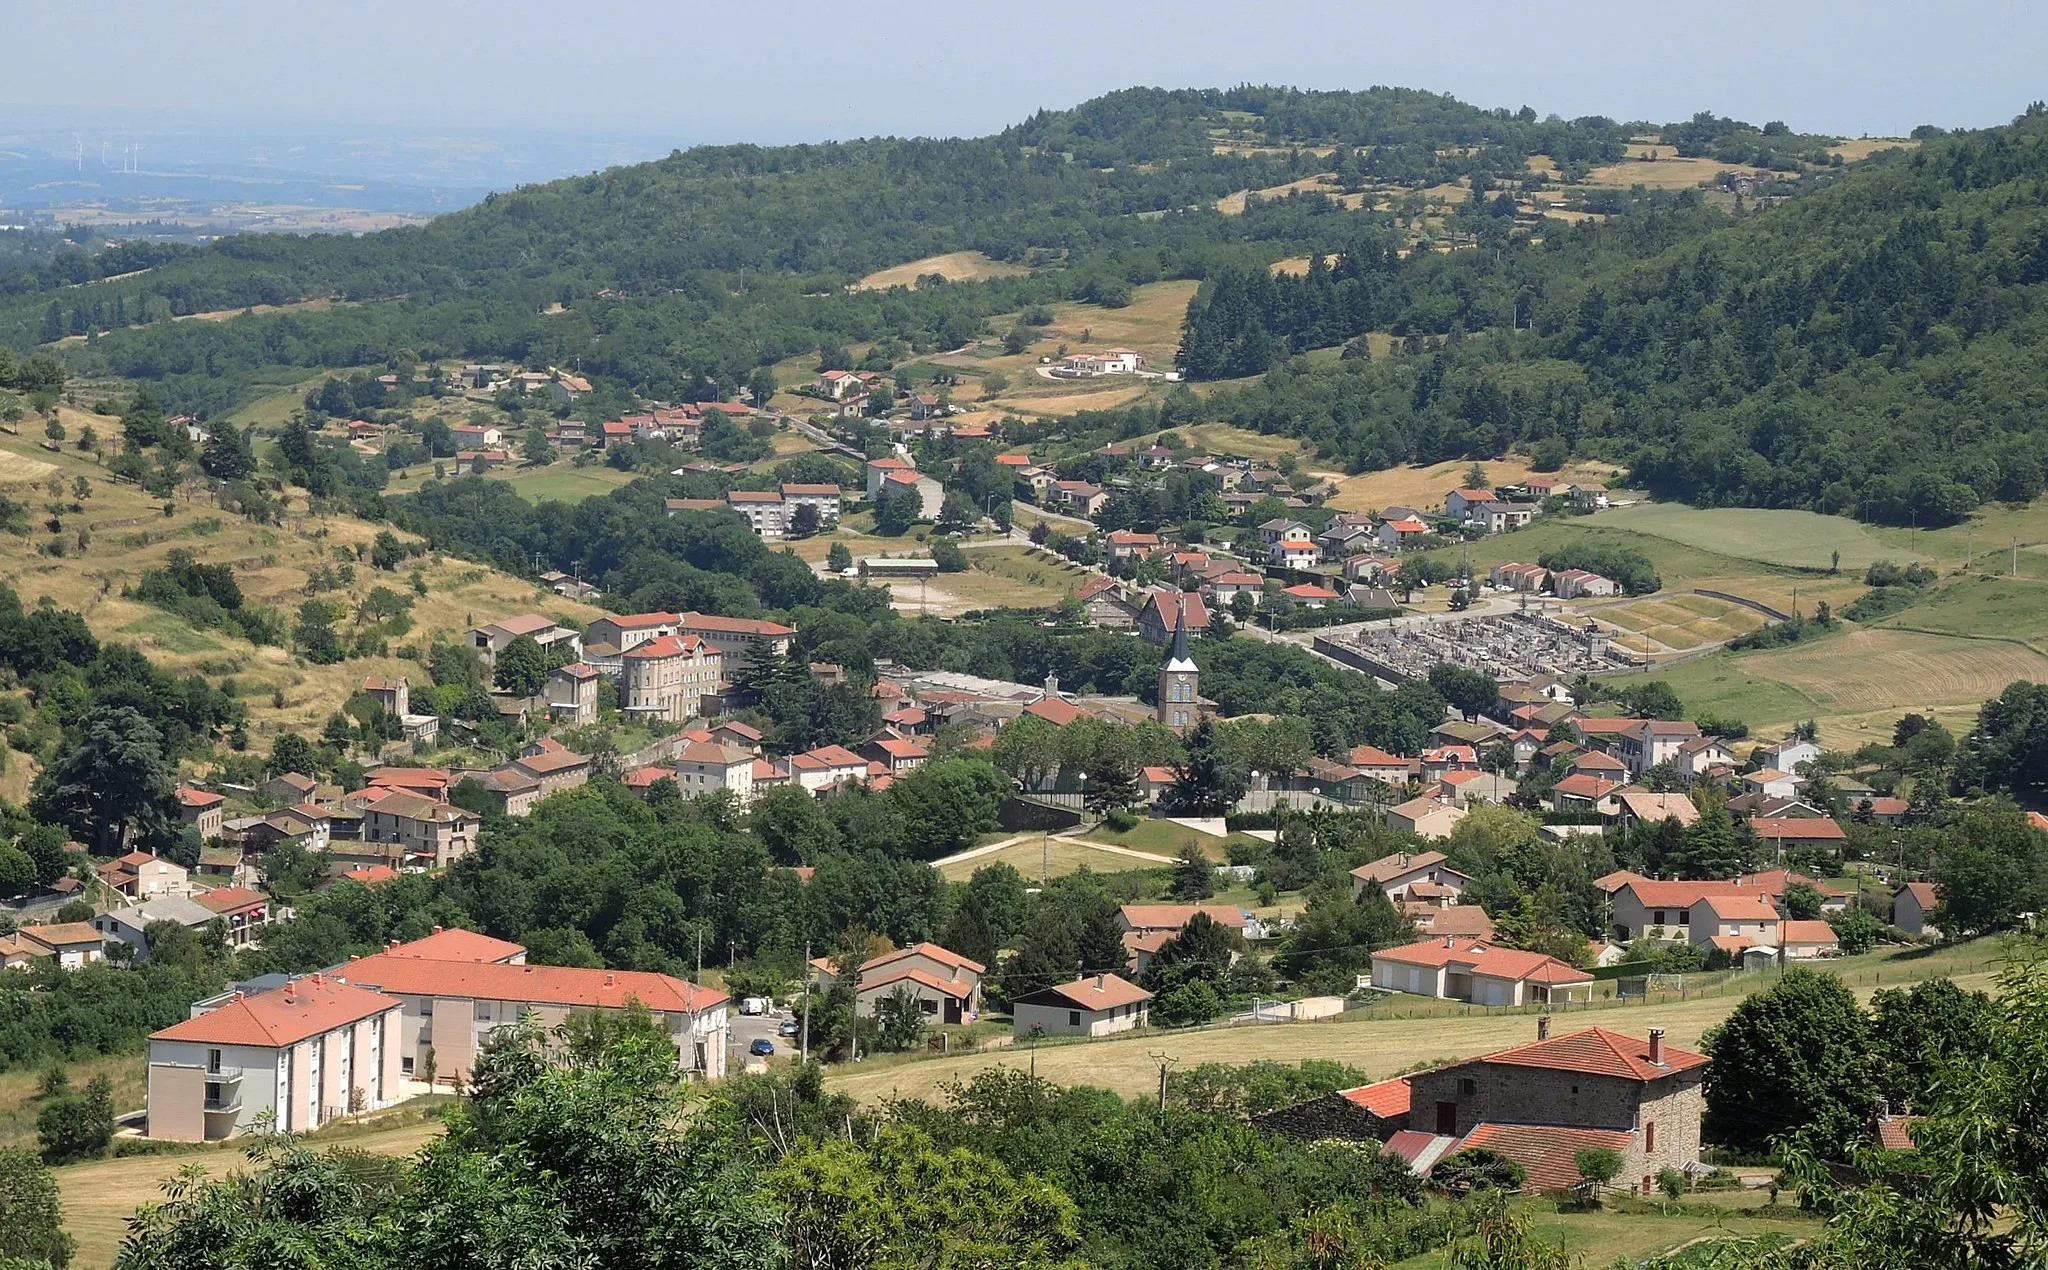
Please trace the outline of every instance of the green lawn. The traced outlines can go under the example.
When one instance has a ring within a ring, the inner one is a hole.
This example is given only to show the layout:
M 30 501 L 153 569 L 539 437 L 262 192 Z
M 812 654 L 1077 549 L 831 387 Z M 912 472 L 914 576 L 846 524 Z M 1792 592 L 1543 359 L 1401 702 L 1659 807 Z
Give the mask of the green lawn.
M 517 465 L 492 472 L 491 476 L 510 485 L 529 501 L 551 500 L 563 502 L 575 502 L 594 495 L 602 494 L 629 483 L 636 474 L 615 469 L 603 464 L 576 467 L 564 462 L 559 462 L 535 469 Z
M 1163 819 L 1146 819 L 1127 832 L 1117 834 L 1104 823 L 1083 836 L 1085 840 L 1099 842 L 1170 857 L 1175 855 L 1189 843 L 1196 843 L 1210 856 L 1219 861 L 1224 860 L 1229 844 L 1254 841 L 1246 834 L 1232 834 L 1224 838 L 1213 837 Z
M 1743 655 L 1718 652 L 1657 673 L 1647 678 L 1667 683 L 1676 691 L 1690 718 L 1705 714 L 1741 720 L 1756 728 L 1799 721 L 1817 714 L 1817 703 L 1796 688 L 1747 670 Z M 1625 688 L 1643 681 L 1634 676 L 1614 681 Z
M 174 653 L 191 654 L 219 651 L 225 646 L 196 629 L 183 619 L 168 613 L 154 613 L 122 626 L 119 633 L 146 638 L 157 646 Z
M 2009 637 L 2032 640 L 2048 639 L 2048 583 L 2026 578 L 1976 577 L 1962 579 L 1934 590 L 1914 606 L 1874 623 L 1880 626 L 1952 633 L 1961 635 Z
M 1535 1235 L 1581 1259 L 1588 1269 L 1634 1264 L 1704 1238 L 1744 1238 L 1779 1232 L 1796 1238 L 1813 1236 L 1819 1221 L 1783 1208 L 1759 1214 L 1768 1204 L 1767 1191 L 1704 1192 L 1687 1198 L 1683 1212 L 1668 1215 L 1653 1205 L 1630 1204 L 1626 1212 L 1615 1206 L 1589 1211 L 1561 1209 L 1554 1201 L 1539 1199 L 1520 1201 Z M 1452 1264 L 1444 1251 L 1438 1251 L 1397 1263 L 1398 1270 L 1442 1270 Z
M 1803 569 L 1829 569 L 1839 551 L 1841 568 L 1859 570 L 1878 559 L 1900 558 L 1900 551 L 1868 527 L 1847 517 L 1801 511 L 1724 508 L 1701 509 L 1673 503 L 1641 503 L 1596 514 L 1588 522 L 1601 528 L 1616 528 L 1671 540 L 1681 545 L 1732 558 Z

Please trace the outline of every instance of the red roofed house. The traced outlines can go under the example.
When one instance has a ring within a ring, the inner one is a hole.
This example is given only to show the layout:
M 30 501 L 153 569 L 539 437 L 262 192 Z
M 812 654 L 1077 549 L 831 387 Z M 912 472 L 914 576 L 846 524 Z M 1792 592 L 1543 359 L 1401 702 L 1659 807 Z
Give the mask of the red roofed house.
M 1907 882 L 1894 895 L 1893 925 L 1911 935 L 1919 935 L 1927 931 L 1929 920 L 1939 904 L 1939 895 L 1933 882 Z
M 1580 1181 L 1573 1155 L 1588 1146 L 1601 1146 L 1623 1155 L 1622 1179 L 1637 1193 L 1651 1193 L 1658 1173 L 1666 1167 L 1683 1170 L 1698 1164 L 1706 1057 L 1665 1045 L 1662 1029 L 1652 1029 L 1646 1042 L 1599 1027 L 1549 1039 L 1549 1016 L 1541 1016 L 1536 1042 L 1409 1076 L 1412 1129 L 1461 1138 L 1458 1148 L 1486 1146 L 1518 1161 L 1529 1173 L 1524 1186 L 1535 1191 L 1563 1191 Z
M 588 646 L 605 645 L 626 652 L 644 642 L 677 632 L 678 615 L 663 611 L 628 615 L 609 615 L 592 621 L 586 629 L 585 641 Z
M 857 752 L 871 761 L 879 763 L 892 775 L 898 775 L 916 769 L 928 759 L 928 751 L 916 741 L 893 735 L 884 735 L 872 738 L 859 746 Z
M 1458 489 L 1447 494 L 1445 505 L 1447 514 L 1462 521 L 1468 519 L 1474 510 L 1498 501 L 1491 491 L 1480 489 Z
M 691 798 L 722 790 L 730 792 L 744 806 L 754 798 L 754 754 L 749 750 L 717 741 L 690 741 L 673 759 L 673 775 L 683 798 Z
M 203 908 L 225 920 L 227 927 L 227 943 L 230 948 L 242 948 L 253 944 L 272 920 L 271 898 L 266 894 L 244 887 L 233 886 L 196 891 L 193 900 Z
M 1339 598 L 1336 593 L 1322 586 L 1311 584 L 1299 584 L 1282 588 L 1281 593 L 1297 604 L 1310 609 L 1322 609 Z
M 1188 638 L 1200 638 L 1205 634 L 1211 618 L 1202 597 L 1195 592 L 1150 592 L 1138 619 L 1138 633 L 1146 642 L 1163 646 L 1171 644 L 1175 631 L 1186 625 Z
M 1420 900 L 1435 904 L 1453 904 L 1471 878 L 1446 864 L 1446 856 L 1440 852 L 1431 851 L 1418 853 L 1401 852 L 1384 857 L 1351 870 L 1353 899 L 1357 899 L 1369 885 L 1380 888 L 1391 901 Z
M 1377 988 L 1464 1001 L 1487 1006 L 1515 1006 L 1591 999 L 1593 976 L 1547 955 L 1496 946 L 1488 942 L 1443 936 L 1372 953 L 1372 983 Z
M 1081 718 L 1092 717 L 1080 707 L 1054 696 L 1047 696 L 1025 707 L 1021 713 L 1042 719 L 1056 726 L 1064 726 Z
M 1401 550 L 1429 533 L 1428 526 L 1420 520 L 1410 519 L 1384 521 L 1377 530 L 1380 543 L 1388 549 Z
M 1128 559 L 1143 559 L 1159 549 L 1163 545 L 1159 535 L 1126 530 L 1116 530 L 1107 535 L 1108 556 L 1112 562 Z
M 868 770 L 867 760 L 842 747 L 833 744 L 790 756 L 786 761 L 791 776 L 801 788 L 814 794 L 828 790 L 839 784 L 865 780 Z
M 1691 907 L 1688 914 L 1688 939 L 1695 945 L 1710 944 L 1732 954 L 1738 954 L 1752 947 L 1778 948 L 1781 935 L 1781 919 L 1775 906 L 1760 892 L 1753 890 L 1746 894 L 1711 894 L 1702 896 Z
M 1218 924 L 1242 933 L 1249 923 L 1244 910 L 1231 905 L 1151 905 L 1124 905 L 1119 910 L 1119 923 L 1126 932 L 1143 934 L 1164 931 L 1178 934 L 1196 914 L 1205 914 Z
M 182 865 L 146 852 L 132 851 L 99 867 L 97 871 L 100 880 L 110 888 L 125 897 L 138 900 L 158 896 L 184 895 L 189 891 L 188 872 Z
M 765 645 L 770 652 L 787 654 L 795 636 L 794 628 L 767 620 L 724 617 L 688 612 L 677 616 L 676 633 L 680 635 L 694 635 L 714 646 L 723 654 L 744 653 L 756 645 Z
M 220 836 L 223 828 L 225 798 L 221 794 L 181 785 L 176 791 L 181 823 L 193 826 L 202 840 Z
M 970 1021 L 981 1010 L 981 982 L 986 966 L 927 941 L 864 961 L 859 968 L 855 1010 L 860 1017 L 873 1017 L 877 1003 L 902 991 L 916 1001 L 922 1014 L 934 1023 L 957 1024 Z M 830 963 L 822 958 L 813 961 L 819 987 L 829 990 L 835 978 Z
M 271 1116 L 278 1132 L 305 1132 L 338 1117 L 387 1107 L 400 1098 L 399 1032 L 404 1001 L 317 973 L 260 994 L 228 993 L 195 1004 L 192 1017 L 152 1034 L 149 1043 L 147 1136 L 174 1141 L 219 1140 L 253 1128 L 258 1117 Z
M 539 1025 L 549 1029 L 577 1011 L 617 1012 L 633 1001 L 646 1008 L 677 1049 L 684 1068 L 700 1078 L 719 1078 L 725 1073 L 727 995 L 659 973 L 547 966 L 466 959 L 437 959 L 435 947 L 419 948 L 438 936 L 347 962 L 333 973 L 348 983 L 375 989 L 406 1005 L 396 1047 L 402 1071 L 416 1074 L 427 1049 L 433 1049 L 437 1079 L 465 1079 L 478 1051 L 490 1033 L 531 1013 Z
M 1014 1036 L 1019 1039 L 1068 1035 L 1100 1036 L 1132 1030 L 1145 1024 L 1151 993 L 1117 976 L 1101 974 L 1039 989 L 1013 998 Z
M 1766 847 L 1777 853 L 1792 847 L 1819 846 L 1838 849 L 1846 839 L 1846 833 L 1835 820 L 1803 817 L 1768 817 L 1751 819 L 1748 823 Z

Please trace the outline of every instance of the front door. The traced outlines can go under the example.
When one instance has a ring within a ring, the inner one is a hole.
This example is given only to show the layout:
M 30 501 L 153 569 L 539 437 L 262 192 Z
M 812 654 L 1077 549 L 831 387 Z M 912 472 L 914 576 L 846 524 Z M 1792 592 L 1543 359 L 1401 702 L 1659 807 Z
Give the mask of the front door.
M 1436 1115 L 1435 1134 L 1453 1137 L 1457 1131 L 1457 1114 L 1458 1106 L 1455 1102 L 1441 1101 L 1436 1104 Z

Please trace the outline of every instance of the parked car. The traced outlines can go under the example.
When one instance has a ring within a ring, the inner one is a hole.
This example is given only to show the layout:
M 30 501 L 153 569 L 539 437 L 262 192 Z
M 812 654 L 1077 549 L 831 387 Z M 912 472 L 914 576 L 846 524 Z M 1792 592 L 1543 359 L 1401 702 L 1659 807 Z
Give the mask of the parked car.
M 790 1019 L 782 1022 L 778 1028 L 778 1035 L 785 1037 L 795 1037 L 799 1035 L 800 1025 L 796 1019 Z
M 749 1054 L 756 1056 L 772 1056 L 775 1051 L 774 1043 L 763 1036 L 754 1040 L 749 1047 Z

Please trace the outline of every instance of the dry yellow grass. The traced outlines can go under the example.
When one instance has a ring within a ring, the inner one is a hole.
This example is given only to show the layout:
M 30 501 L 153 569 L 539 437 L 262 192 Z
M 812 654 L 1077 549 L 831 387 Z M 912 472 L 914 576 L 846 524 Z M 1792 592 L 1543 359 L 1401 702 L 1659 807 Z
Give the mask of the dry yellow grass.
M 13 450 L 0 452 L 0 484 L 22 484 L 43 482 L 58 469 L 57 465 Z
M 323 297 L 292 302 L 280 305 L 258 305 L 248 309 L 230 309 L 176 316 L 173 321 L 224 321 L 248 312 L 260 314 L 294 311 L 318 311 L 335 307 L 338 302 L 330 298 Z
M 1525 168 L 1532 175 L 1548 179 L 1557 179 L 1561 174 L 1554 160 L 1549 155 L 1529 155 L 1525 160 Z
M 1063 876 L 1087 868 L 1103 873 L 1158 867 L 1150 861 L 1103 849 L 1080 840 L 1045 836 L 1032 838 L 977 857 L 940 866 L 940 873 L 949 881 L 965 881 L 978 869 L 997 863 L 1005 863 L 1015 868 L 1028 879 Z
M 70 1166 L 57 1170 L 65 1228 L 78 1240 L 78 1252 L 71 1264 L 77 1270 L 100 1270 L 111 1265 L 127 1230 L 127 1220 L 141 1205 L 162 1199 L 161 1182 L 189 1165 L 198 1165 L 208 1176 L 219 1176 L 247 1166 L 238 1144 L 184 1154 L 131 1157 Z M 392 1129 L 350 1134 L 335 1138 L 332 1144 L 383 1156 L 409 1156 L 443 1131 L 440 1122 L 413 1122 Z M 317 1145 L 325 1140 L 317 1135 L 310 1140 Z
M 1638 185 L 1653 189 L 1686 189 L 1712 183 L 1720 173 L 1734 171 L 1755 171 L 1742 165 L 1724 163 L 1711 158 L 1690 158 L 1660 157 L 1657 161 L 1651 162 L 1634 159 L 1592 170 L 1585 181 L 1589 185 L 1626 189 Z
M 1042 412 L 1068 412 L 1077 408 L 1065 400 L 1060 385 L 1036 375 L 1040 357 L 1052 357 L 1063 344 L 1071 353 L 1125 346 L 1140 352 L 1155 367 L 1170 366 L 1178 350 L 1181 328 L 1188 304 L 1199 284 L 1192 281 L 1167 281 L 1134 288 L 1131 304 L 1117 310 L 1078 302 L 1052 304 L 1053 323 L 1038 330 L 1038 342 L 1021 354 L 988 356 L 966 353 L 930 358 L 933 363 L 954 367 L 973 375 L 999 370 L 1010 381 L 1007 390 L 984 400 L 976 389 L 956 393 L 956 398 L 1006 407 L 1016 400 L 1063 398 Z M 1133 384 L 1094 380 L 1078 386 L 1078 391 L 1127 391 Z M 1015 319 L 1015 314 L 992 317 L 991 325 L 1000 330 Z
M 2016 681 L 2048 681 L 2048 657 L 2018 644 L 1986 639 L 1973 640 L 1903 631 L 1862 629 L 1814 645 L 1798 646 L 1746 661 L 1743 668 L 1787 684 L 1814 700 L 1827 713 L 1888 710 L 1892 718 L 1905 711 L 1970 710 Z
M 1830 148 L 1831 153 L 1840 155 L 1846 162 L 1858 162 L 1887 149 L 1909 149 L 1917 147 L 1920 143 L 1916 140 L 1895 138 L 1863 138 L 1852 140 L 1846 140 Z
M 1462 485 L 1472 461 L 1454 460 L 1423 467 L 1405 466 L 1362 475 L 1337 477 L 1338 491 L 1328 503 L 1342 510 L 1370 510 L 1397 505 L 1426 510 L 1441 505 L 1447 492 Z M 1608 465 L 1576 464 L 1554 473 L 1536 473 L 1521 456 L 1485 460 L 1481 464 L 1493 485 L 1514 484 L 1539 474 L 1561 480 L 1597 484 L 1619 470 Z
M 1279 199 L 1297 191 L 1325 191 L 1333 194 L 1337 192 L 1329 183 L 1334 180 L 1334 172 L 1299 179 L 1295 181 L 1253 191 L 1241 191 L 1219 198 L 1215 205 L 1217 211 L 1225 215 L 1240 215 L 1244 211 L 1249 197 L 1255 196 L 1263 200 Z
M 199 631 L 150 606 L 123 597 L 121 593 L 180 546 L 211 563 L 231 564 L 248 599 L 291 615 L 307 596 L 308 575 L 317 565 L 354 561 L 378 533 L 378 526 L 346 516 L 308 517 L 303 496 L 293 492 L 284 525 L 260 526 L 214 506 L 204 486 L 192 483 L 178 493 L 173 516 L 136 486 L 113 483 L 89 457 L 69 448 L 60 454 L 43 453 L 67 482 L 84 475 L 92 490 L 81 513 L 64 513 L 62 535 L 0 536 L 0 570 L 27 604 L 47 595 L 60 606 L 81 612 L 99 638 L 132 643 L 158 665 L 177 673 L 232 674 L 245 694 L 258 749 L 280 730 L 317 730 L 368 674 L 424 676 L 416 665 L 393 658 L 353 659 L 335 666 L 314 666 L 277 647 L 260 648 L 220 631 Z M 533 610 L 581 625 L 600 613 L 595 607 L 562 599 L 532 583 L 465 561 L 427 555 L 409 562 L 404 572 L 386 575 L 356 561 L 354 583 L 320 597 L 352 608 L 380 584 L 413 597 L 414 633 L 401 642 L 423 642 L 434 631 L 453 638 L 470 625 Z M 118 420 L 67 410 L 63 415 L 73 437 L 89 422 L 102 437 L 118 436 Z M 22 444 L 9 438 L 0 443 L 0 456 L 22 457 Z M 59 536 L 66 546 L 63 557 L 42 554 L 43 546 Z M 427 591 L 414 597 L 408 575 L 418 567 Z M 273 705 L 273 692 L 283 694 L 283 707 Z
M 1100 387 L 1100 380 L 1074 381 L 1045 380 L 1034 375 L 1031 392 L 1001 399 L 1004 406 L 1017 412 L 1044 415 L 1069 415 L 1077 412 L 1115 409 L 1129 404 L 1146 395 L 1148 388 L 1144 382 L 1128 382 L 1113 388 Z M 1058 391 L 1064 387 L 1072 387 L 1075 391 Z
M 1296 257 L 1276 261 L 1270 267 L 1270 271 L 1277 276 L 1305 276 L 1309 271 L 1312 261 L 1307 257 Z
M 1624 151 L 1626 158 L 1633 160 L 1663 160 L 1677 157 L 1676 146 L 1639 142 L 1626 145 Z
M 996 261 L 979 252 L 965 251 L 928 257 L 871 273 L 856 284 L 856 290 L 883 289 L 895 286 L 914 287 L 919 277 L 937 274 L 951 281 L 973 281 L 1023 275 L 1030 271 L 1021 266 Z

